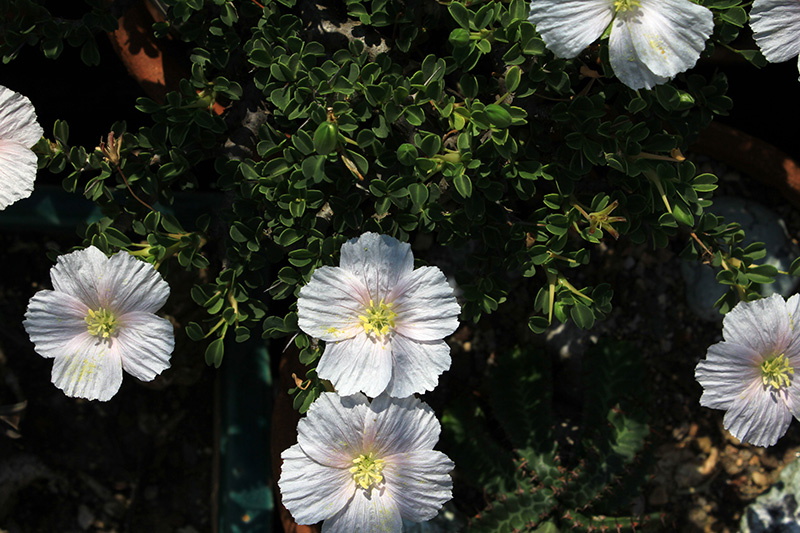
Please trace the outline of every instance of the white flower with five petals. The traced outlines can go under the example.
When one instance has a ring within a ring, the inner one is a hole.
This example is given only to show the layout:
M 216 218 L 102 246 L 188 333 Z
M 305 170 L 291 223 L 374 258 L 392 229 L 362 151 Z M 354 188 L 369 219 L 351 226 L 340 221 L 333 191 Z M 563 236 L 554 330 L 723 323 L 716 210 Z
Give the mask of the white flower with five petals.
M 750 25 L 753 32 L 754 40 L 767 60 L 774 63 L 786 61 L 798 56 L 798 67 L 800 71 L 800 0 L 754 0 L 750 13 Z
M 532 0 L 529 17 L 549 49 L 561 58 L 573 58 L 602 35 L 611 23 L 609 57 L 612 68 L 622 83 L 633 89 L 651 89 L 656 85 L 664 83 L 679 73 L 693 67 L 713 30 L 713 15 L 709 9 L 686 0 Z
M 37 120 L 34 108 L 29 99 L 0 85 L 0 211 L 18 200 L 29 197 L 32 192 L 37 170 L 37 155 L 30 149 L 43 136 L 43 131 Z
M 433 449 L 438 440 L 441 427 L 432 410 L 424 403 L 413 397 L 398 399 L 382 395 L 370 402 L 361 394 L 345 397 L 332 393 L 323 393 L 311 406 L 306 417 L 298 423 L 298 442 L 280 454 L 283 462 L 278 483 L 283 503 L 299 524 L 314 524 L 323 520 L 322 533 L 392 533 L 402 531 L 402 519 L 421 523 L 435 517 L 438 511 L 452 496 L 452 480 L 449 474 L 455 465 L 446 455 Z
M 800 375 L 795 371 L 800 371 L 800 295 L 794 295 L 787 302 L 778 294 L 766 298 L 748 302 L 741 302 L 725 316 L 723 323 L 723 341 L 709 347 L 706 359 L 698 363 L 694 375 L 704 390 L 700 402 L 703 406 L 726 411 L 723 421 L 724 427 L 738 440 L 760 446 L 772 446 L 785 433 L 793 417 L 800 417 Z
M 52 382 L 70 396 L 104 401 L 111 398 L 121 386 L 123 370 L 143 381 L 150 381 L 170 366 L 170 356 L 174 346 L 173 328 L 169 321 L 154 314 L 166 301 L 169 295 L 169 286 L 152 266 L 125 252 L 120 252 L 109 258 L 96 247 L 61 255 L 50 273 L 54 290 L 40 290 L 30 300 L 23 325 L 41 356 L 55 359 L 52 371 Z
M 321 267 L 314 272 L 309 283 L 301 289 L 298 301 L 298 324 L 303 331 L 327 343 L 317 368 L 317 376 L 331 381 L 341 395 L 350 395 L 360 391 L 374 398 L 385 391 L 391 396 L 402 397 L 431 390 L 436 386 L 440 374 L 450 367 L 450 348 L 443 339 L 457 328 L 460 309 L 453 292 L 441 271 L 435 267 L 414 268 L 410 245 L 385 235 L 367 233 L 342 245 L 340 267 Z

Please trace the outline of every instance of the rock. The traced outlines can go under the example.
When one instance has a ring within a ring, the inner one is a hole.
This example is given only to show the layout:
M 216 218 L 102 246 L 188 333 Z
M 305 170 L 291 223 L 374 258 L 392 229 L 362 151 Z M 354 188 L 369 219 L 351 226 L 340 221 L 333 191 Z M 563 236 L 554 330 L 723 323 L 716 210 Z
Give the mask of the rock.
M 800 461 L 795 460 L 785 467 L 781 472 L 778 480 L 767 493 L 761 495 L 746 508 L 741 520 L 740 527 L 740 533 L 766 533 L 770 532 L 793 533 L 800 533 L 800 511 L 798 504 L 800 500 Z
M 793 260 L 799 253 L 796 246 L 789 240 L 784 222 L 772 211 L 758 203 L 740 198 L 723 196 L 714 199 L 713 206 L 708 210 L 716 215 L 724 217 L 726 222 L 738 222 L 745 231 L 745 239 L 741 245 L 742 249 L 753 242 L 763 242 L 766 247 L 766 256 L 757 263 L 774 265 L 778 270 L 787 271 Z M 699 317 L 708 321 L 720 321 L 723 317 L 713 305 L 725 293 L 726 287 L 716 282 L 715 278 L 717 270 L 700 263 L 681 262 L 681 270 L 686 287 L 687 302 L 694 313 Z M 762 296 L 779 293 L 785 297 L 789 296 L 797 284 L 796 278 L 779 274 L 773 283 L 759 286 Z

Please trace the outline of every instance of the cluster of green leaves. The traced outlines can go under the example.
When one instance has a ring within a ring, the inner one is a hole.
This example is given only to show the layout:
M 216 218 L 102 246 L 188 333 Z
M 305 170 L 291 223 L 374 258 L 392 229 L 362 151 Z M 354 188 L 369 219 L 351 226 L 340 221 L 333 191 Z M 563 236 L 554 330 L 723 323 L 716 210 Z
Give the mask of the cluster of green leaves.
M 115 123 L 105 148 L 69 147 L 65 122 L 57 123 L 53 140 L 40 143 L 41 164 L 56 172 L 68 171 L 63 186 L 99 203 L 104 219 L 82 231 L 86 241 L 107 251 L 126 249 L 165 269 L 173 256 L 185 270 L 212 270 L 191 294 L 208 316 L 186 327 L 191 339 L 209 339 L 205 360 L 219 366 L 227 337 L 241 342 L 258 330 L 265 339 L 292 335 L 303 362 L 313 368 L 322 350 L 296 327 L 295 300 L 318 266 L 336 264 L 341 243 L 368 230 L 407 240 L 425 233 L 452 252 L 453 265 L 443 265 L 462 290 L 463 320 L 477 321 L 508 301 L 511 279 L 528 278 L 535 303 L 527 320 L 532 331 L 542 332 L 556 319 L 588 328 L 610 312 L 613 290 L 600 276 L 586 276 L 594 247 L 619 236 L 662 247 L 676 236 L 702 245 L 704 258 L 721 268 L 720 282 L 730 284 L 740 297 L 753 297 L 750 285 L 770 279 L 774 272 L 757 263 L 752 249 L 737 251 L 732 235 L 738 231 L 706 211 L 717 178 L 697 171 L 681 154 L 715 115 L 724 115 L 731 106 L 724 75 L 684 74 L 652 91 L 633 91 L 614 80 L 605 40 L 570 61 L 552 56 L 528 19 L 528 1 L 432 3 L 415 0 L 346 0 L 338 14 L 349 18 L 367 38 L 317 32 L 295 1 L 165 0 L 166 20 L 155 25 L 156 35 L 184 40 L 190 49 L 185 78 L 163 103 L 140 97 L 136 108 L 150 117 L 152 124 L 129 133 L 124 122 Z M 23 44 L 45 43 L 45 20 L 55 21 L 55 33 L 68 41 L 77 26 L 96 32 L 112 28 L 108 6 L 94 2 L 83 23 L 64 26 L 31 0 L 14 0 L 23 16 L 4 44 L 8 59 Z M 715 45 L 730 46 L 742 25 L 742 1 L 706 0 L 716 17 Z M 325 384 L 310 378 L 312 387 L 297 389 L 297 402 L 303 411 Z M 734 300 L 720 302 L 724 311 Z
M 477 512 L 471 522 L 469 531 L 484 532 L 583 530 L 588 531 L 635 529 L 657 516 L 630 516 L 630 500 L 640 492 L 648 462 L 644 451 L 649 429 L 641 406 L 645 404 L 646 389 L 641 387 L 642 362 L 636 350 L 622 343 L 603 343 L 586 353 L 581 384 L 581 412 L 572 414 L 580 420 L 573 435 L 558 437 L 558 428 L 576 423 L 563 424 L 558 414 L 557 396 L 565 391 L 553 391 L 553 372 L 548 355 L 535 350 L 518 348 L 499 357 L 482 394 L 460 397 L 443 415 L 442 445 L 458 466 L 459 481 L 494 495 L 490 506 Z M 491 400 L 481 405 L 474 398 L 487 396 Z
M 3 34 L 0 40 L 0 53 L 4 64 L 14 60 L 25 45 L 38 45 L 46 58 L 57 59 L 63 51 L 65 41 L 70 46 L 80 48 L 80 58 L 86 65 L 100 65 L 100 56 L 95 35 L 99 32 L 109 32 L 117 30 L 117 20 L 109 11 L 107 2 L 103 0 L 85 0 L 92 9 L 77 19 L 68 19 L 52 15 L 50 11 L 34 0 L 1 0 L 0 5 L 0 12 L 8 19 L 13 17 L 13 24 L 3 23 Z

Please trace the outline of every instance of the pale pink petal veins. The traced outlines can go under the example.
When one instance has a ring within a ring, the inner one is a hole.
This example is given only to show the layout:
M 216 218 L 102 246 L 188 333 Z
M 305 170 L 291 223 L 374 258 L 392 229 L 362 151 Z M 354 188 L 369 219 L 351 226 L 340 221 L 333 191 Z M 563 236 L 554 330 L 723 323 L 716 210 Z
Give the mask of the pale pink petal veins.
M 348 469 L 334 468 L 319 464 L 307 456 L 298 444 L 282 452 L 281 457 L 283 461 L 278 484 L 283 505 L 288 509 L 298 524 L 309 525 L 328 519 L 344 508 L 353 497 L 356 489 L 356 485 Z
M 397 313 L 395 333 L 420 341 L 429 341 L 440 340 L 454 332 L 458 326 L 458 316 L 461 310 L 450 286 L 441 270 L 436 267 L 421 267 L 401 277 L 388 299 L 393 303 L 393 311 Z
M 363 283 L 347 270 L 336 267 L 322 267 L 315 270 L 309 283 L 300 289 L 298 301 L 298 324 L 301 330 L 314 337 L 327 341 L 339 341 L 353 337 L 364 329 L 358 316 L 362 317 L 369 302 L 369 296 Z
M 63 390 L 66 395 L 94 400 L 107 401 L 117 393 L 122 381 L 122 364 L 118 352 L 106 341 L 102 341 L 91 335 L 87 331 L 67 342 L 61 355 L 55 358 L 52 370 L 52 381 L 58 388 Z
M 728 409 L 739 396 L 754 382 L 761 383 L 760 365 L 763 361 L 763 357 L 748 347 L 728 342 L 720 342 L 709 347 L 706 359 L 698 363 L 695 372 L 695 377 L 704 390 L 700 402 L 703 406 L 716 409 Z
M 601 36 L 612 20 L 614 13 L 614 6 L 612 1 L 606 0 L 532 0 L 530 7 L 529 20 L 533 23 L 544 41 L 547 47 L 559 57 L 566 58 L 576 57 L 579 53 Z
M 377 457 L 407 453 L 420 450 L 431 450 L 438 441 L 441 429 L 440 424 L 431 408 L 414 396 L 399 399 L 383 394 L 373 400 L 370 406 L 370 416 L 366 417 L 364 431 L 364 447 L 375 453 Z
M 750 25 L 753 31 L 754 40 L 768 61 L 773 62 L 783 62 L 800 54 L 800 3 L 796 0 L 754 0 L 750 13 Z
M 366 335 L 363 331 L 356 336 L 343 341 L 326 343 L 325 349 L 317 367 L 317 373 L 320 378 L 330 380 L 338 393 L 344 396 L 362 392 L 371 397 L 375 397 L 385 390 L 392 375 L 393 368 L 392 357 L 392 345 Z
M 62 355 L 65 351 L 65 346 L 70 343 L 72 339 L 88 331 L 87 324 L 84 320 L 88 312 L 88 307 L 76 298 L 68 294 L 55 291 L 43 290 L 36 293 L 30 300 L 23 325 L 35 347 L 35 351 L 45 358 L 53 358 Z
M 43 135 L 43 128 L 38 124 L 34 108 L 28 98 L 5 87 L 0 86 L 0 140 L 11 141 L 30 149 Z
M 97 287 L 101 305 L 119 315 L 132 311 L 141 311 L 153 313 L 162 307 L 168 298 L 170 291 L 169 286 L 151 264 L 137 259 L 127 252 L 121 251 L 107 260 Z
M 32 194 L 37 171 L 37 156 L 31 150 L 20 144 L 0 138 L 0 211 L 17 201 L 28 197 Z
M 452 499 L 453 482 L 450 473 L 455 465 L 444 453 L 434 450 L 419 450 L 385 457 L 386 465 L 383 471 L 386 482 L 386 491 L 395 501 L 403 518 L 415 522 L 423 522 L 434 518 L 444 503 Z
M 363 430 L 368 410 L 367 398 L 360 394 L 345 396 L 325 392 L 311 406 L 307 414 L 298 424 L 298 444 L 308 456 L 318 463 L 333 468 L 349 468 L 353 466 L 352 461 L 363 452 Z
M 783 297 L 777 293 L 769 297 L 738 305 L 724 316 L 723 323 L 723 336 L 726 341 L 747 346 L 765 356 L 778 355 L 787 347 L 791 339 L 790 315 Z
M 398 533 L 402 531 L 402 519 L 396 503 L 391 494 L 386 490 L 373 489 L 367 493 L 363 490 L 356 490 L 355 494 L 350 503 L 334 516 L 323 523 L 322 533 Z
M 170 367 L 170 357 L 174 347 L 174 334 L 172 324 L 167 320 L 147 312 L 136 311 L 128 313 L 120 317 L 116 335 L 112 341 L 119 352 L 124 370 L 138 379 L 145 381 L 151 381 L 159 374 Z
M 341 246 L 340 268 L 347 270 L 363 283 L 367 290 L 370 298 L 376 303 L 385 298 L 396 284 L 401 276 L 413 270 L 413 257 L 409 244 L 401 242 L 387 235 L 381 235 L 369 232 L 363 234 L 357 239 L 353 239 Z
M 780 437 L 784 435 L 792 419 L 792 415 L 780 394 L 765 390 L 762 383 L 758 382 L 753 384 L 733 403 L 724 416 L 723 425 L 732 435 L 741 441 L 763 447 L 775 445 Z
M 98 291 L 108 258 L 97 247 L 91 246 L 83 250 L 76 251 L 59 256 L 56 264 L 50 271 L 51 280 L 55 290 L 69 294 L 75 297 L 95 311 L 102 306 Z
M 439 377 L 443 372 L 449 369 L 451 362 L 450 349 L 446 342 L 442 340 L 426 342 L 416 341 L 396 334 L 391 341 L 391 349 L 394 362 L 391 377 L 385 389 L 390 396 L 401 398 L 417 393 L 433 390 L 438 383 Z

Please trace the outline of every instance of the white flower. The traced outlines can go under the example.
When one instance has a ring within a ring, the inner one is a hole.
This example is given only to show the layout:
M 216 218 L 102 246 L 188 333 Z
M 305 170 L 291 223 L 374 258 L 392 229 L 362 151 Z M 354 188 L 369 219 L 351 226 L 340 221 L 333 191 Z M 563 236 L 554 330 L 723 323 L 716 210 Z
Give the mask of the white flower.
M 738 439 L 759 446 L 772 446 L 786 431 L 793 416 L 800 416 L 800 376 L 794 372 L 800 367 L 800 296 L 794 295 L 787 301 L 777 294 L 764 299 L 740 303 L 725 316 L 723 323 L 723 341 L 709 347 L 706 359 L 697 364 L 695 376 L 704 390 L 700 402 L 703 406 L 727 411 L 723 421 L 725 429 Z
M 37 121 L 34 109 L 29 99 L 0 85 L 0 211 L 20 199 L 27 198 L 32 192 L 37 170 L 37 157 L 30 148 L 43 136 L 43 130 Z
M 750 25 L 754 33 L 754 40 L 767 60 L 771 62 L 781 62 L 786 61 L 800 54 L 800 0 L 754 0 L 750 13 Z M 800 57 L 797 68 L 800 69 Z
M 713 30 L 713 15 L 709 9 L 686 0 L 532 0 L 529 19 L 536 27 L 548 48 L 561 58 L 573 58 L 603 34 L 612 23 L 609 41 L 609 56 L 612 69 L 621 82 L 633 89 L 652 88 L 667 81 L 676 75 L 694 66 L 705 46 L 705 42 Z
M 169 297 L 169 286 L 151 265 L 135 258 L 125 251 L 108 258 L 96 247 L 61 255 L 50 273 L 54 290 L 41 290 L 30 299 L 24 325 L 38 354 L 55 359 L 52 371 L 52 382 L 70 396 L 104 401 L 111 398 L 121 386 L 123 369 L 140 380 L 149 381 L 170 366 L 169 359 L 174 346 L 173 329 L 169 321 L 154 314 Z
M 299 524 L 313 524 L 325 519 L 322 529 L 323 533 L 369 533 L 402 531 L 402 518 L 418 523 L 433 519 L 443 504 L 452 498 L 452 480 L 449 474 L 455 465 L 446 455 L 432 449 L 439 437 L 440 425 L 431 409 L 414 397 L 396 399 L 383 394 L 370 403 L 362 394 L 342 398 L 334 393 L 323 393 L 311 406 L 306 417 L 298 423 L 298 443 L 284 451 L 279 486 L 283 503 Z
M 321 267 L 315 271 L 309 283 L 301 289 L 298 302 L 298 324 L 303 331 L 328 343 L 316 369 L 319 377 L 330 380 L 341 395 L 350 395 L 360 391 L 374 398 L 385 391 L 391 396 L 402 397 L 434 389 L 441 373 L 450 367 L 450 348 L 443 339 L 457 328 L 460 308 L 442 272 L 437 267 L 422 267 L 415 270 L 410 245 L 385 235 L 366 233 L 342 245 L 340 267 Z

